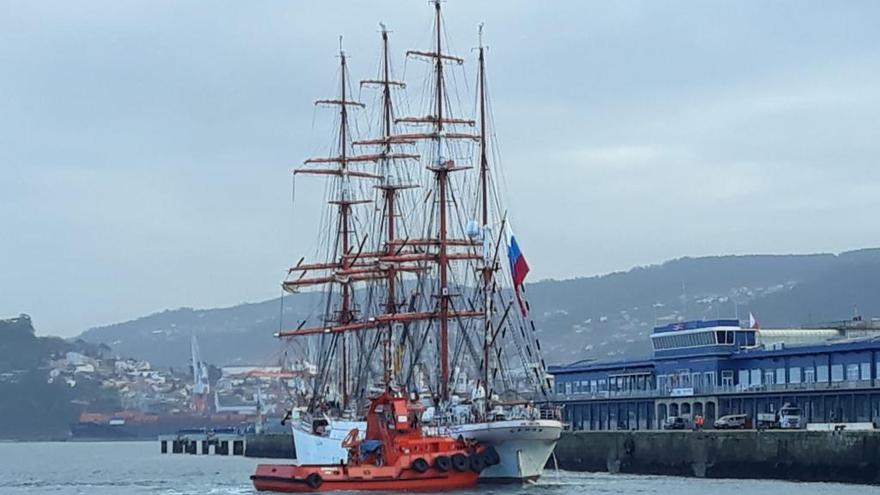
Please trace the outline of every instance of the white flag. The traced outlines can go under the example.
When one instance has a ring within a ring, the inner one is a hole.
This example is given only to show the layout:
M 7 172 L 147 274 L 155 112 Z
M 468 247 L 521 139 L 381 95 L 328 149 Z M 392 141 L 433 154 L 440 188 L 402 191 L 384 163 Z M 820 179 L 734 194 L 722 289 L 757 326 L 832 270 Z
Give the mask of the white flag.
M 752 329 L 757 330 L 759 329 L 759 325 L 753 314 L 750 311 L 749 316 L 749 327 Z

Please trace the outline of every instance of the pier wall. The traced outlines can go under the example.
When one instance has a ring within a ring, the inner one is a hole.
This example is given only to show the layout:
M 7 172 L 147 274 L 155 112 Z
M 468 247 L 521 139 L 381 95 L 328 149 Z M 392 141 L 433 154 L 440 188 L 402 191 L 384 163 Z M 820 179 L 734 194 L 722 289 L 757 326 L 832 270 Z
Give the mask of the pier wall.
M 880 484 L 880 432 L 774 431 L 725 431 L 710 430 L 706 431 L 588 431 L 564 432 L 555 450 L 558 465 L 562 469 L 577 471 L 605 471 L 615 473 L 652 474 L 717 478 L 747 478 Z
M 258 435 L 249 433 L 246 437 L 246 442 L 245 457 L 270 458 L 295 459 L 295 452 L 292 433 L 263 433 Z

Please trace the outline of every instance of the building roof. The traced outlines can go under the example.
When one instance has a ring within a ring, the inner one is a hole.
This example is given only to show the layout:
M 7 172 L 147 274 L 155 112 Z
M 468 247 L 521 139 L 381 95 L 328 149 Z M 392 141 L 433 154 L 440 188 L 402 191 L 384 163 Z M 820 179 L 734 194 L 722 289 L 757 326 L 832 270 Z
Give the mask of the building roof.
M 574 363 L 569 365 L 555 366 L 552 365 L 548 367 L 548 372 L 552 373 L 569 373 L 589 371 L 597 371 L 642 368 L 653 368 L 656 360 L 651 359 L 647 360 L 622 361 L 608 362 L 595 362 L 587 364 L 580 364 L 583 362 Z
M 718 319 L 714 320 L 696 320 L 671 323 L 667 325 L 655 327 L 653 330 L 655 334 L 658 333 L 672 332 L 686 330 L 692 330 L 716 327 L 732 327 L 741 328 L 739 320 L 733 319 Z
M 716 357 L 727 358 L 737 360 L 761 358 L 769 358 L 798 355 L 820 354 L 831 352 L 853 352 L 873 350 L 880 350 L 880 337 L 865 338 L 844 340 L 835 340 L 817 344 L 784 347 L 773 349 L 758 348 L 744 349 L 729 355 Z M 659 362 L 695 358 L 703 359 L 710 356 L 684 356 L 680 357 L 661 357 L 628 361 L 600 362 L 577 362 L 569 365 L 551 366 L 547 370 L 552 374 L 565 374 L 585 372 L 620 370 L 632 370 L 642 368 L 654 368 Z
M 759 357 L 778 357 L 796 355 L 817 354 L 831 352 L 847 352 L 873 350 L 880 350 L 880 338 L 874 337 L 869 338 L 833 340 L 821 343 L 806 345 L 782 347 L 773 349 L 759 348 L 746 349 L 731 355 L 730 359 L 747 359 Z

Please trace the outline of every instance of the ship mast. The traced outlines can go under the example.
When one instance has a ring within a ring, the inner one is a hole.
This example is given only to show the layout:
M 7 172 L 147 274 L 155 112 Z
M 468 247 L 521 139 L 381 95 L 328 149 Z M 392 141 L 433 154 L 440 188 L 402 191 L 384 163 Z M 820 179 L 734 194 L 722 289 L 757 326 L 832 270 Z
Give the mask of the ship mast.
M 352 255 L 352 224 L 353 206 L 371 202 L 354 198 L 351 192 L 351 178 L 382 179 L 378 175 L 351 169 L 352 164 L 378 161 L 379 157 L 372 155 L 351 155 L 348 150 L 350 144 L 349 107 L 365 107 L 362 103 L 349 99 L 347 58 L 340 38 L 340 86 L 338 99 L 316 100 L 315 105 L 339 106 L 338 155 L 334 156 L 307 159 L 303 164 L 332 164 L 336 167 L 319 168 L 305 167 L 294 170 L 294 174 L 324 175 L 334 177 L 338 184 L 336 197 L 330 197 L 328 203 L 337 207 L 337 220 L 335 224 L 336 238 L 332 252 L 335 259 L 329 262 L 304 264 L 302 260 L 288 271 L 288 276 L 299 272 L 299 277 L 285 280 L 282 285 L 285 291 L 295 292 L 302 287 L 337 283 L 341 286 L 337 312 L 324 317 L 339 325 L 349 325 L 355 320 L 353 307 L 351 283 L 365 278 L 351 276 L 358 259 Z M 337 354 L 339 366 L 339 391 L 341 395 L 341 409 L 345 410 L 349 402 L 349 351 L 345 334 L 339 336 L 333 335 L 328 352 Z M 307 272 L 333 270 L 333 275 L 322 277 L 306 278 Z M 329 290 L 326 297 L 333 297 Z M 330 367 L 325 365 L 324 370 L 329 371 Z M 285 336 L 282 331 L 278 336 Z
M 383 137 L 386 141 L 382 150 L 386 155 L 391 153 L 392 111 L 390 84 L 389 49 L 388 44 L 388 30 L 382 28 L 383 54 Z M 395 198 L 396 188 L 389 183 L 387 173 L 389 163 L 385 160 L 386 179 L 383 190 L 387 220 L 386 241 L 386 248 L 389 255 L 393 254 L 393 241 L 395 237 Z M 386 389 L 390 386 L 391 376 L 391 344 L 393 325 L 389 323 L 383 345 L 383 379 Z M 386 313 L 392 313 L 396 312 L 395 292 L 396 288 L 396 274 L 393 267 L 388 270 L 386 288 Z
M 485 63 L 484 54 L 485 48 L 482 42 L 482 23 L 479 28 L 478 62 L 480 135 L 480 187 L 482 236 L 489 236 L 488 199 L 488 169 L 486 124 Z M 491 322 L 492 304 L 491 285 L 494 272 L 494 263 L 489 261 L 488 253 L 484 253 L 484 257 L 482 269 L 482 278 L 485 314 L 484 319 L 483 352 L 483 382 L 485 394 L 485 408 L 484 413 L 488 413 L 490 407 L 489 400 L 491 396 L 490 377 L 490 352 L 492 328 Z M 486 241 L 484 237 L 484 246 L 487 246 Z
M 345 284 L 357 281 L 385 281 L 388 286 L 385 312 L 364 318 L 354 318 L 352 311 L 342 311 L 336 321 L 320 325 L 277 332 L 279 337 L 319 335 L 331 336 L 374 329 L 385 332 L 388 339 L 396 323 L 427 322 L 429 330 L 435 321 L 440 327 L 438 345 L 440 395 L 443 400 L 449 399 L 449 323 L 464 318 L 483 318 L 486 312 L 482 310 L 452 307 L 449 287 L 450 261 L 477 261 L 482 257 L 473 250 L 480 245 L 472 240 L 450 237 L 448 226 L 450 201 L 449 173 L 469 169 L 443 157 L 444 143 L 453 140 L 479 142 L 479 135 L 446 129 L 458 125 L 475 126 L 475 121 L 447 116 L 449 112 L 445 105 L 444 63 L 463 64 L 463 59 L 442 53 L 442 31 L 440 1 L 434 1 L 436 38 L 432 51 L 408 50 L 407 55 L 432 61 L 435 92 L 431 106 L 433 115 L 393 118 L 393 110 L 389 96 L 390 87 L 403 84 L 391 80 L 388 61 L 387 32 L 383 32 L 383 56 L 382 79 L 362 82 L 383 87 L 382 138 L 354 141 L 351 145 L 382 146 L 376 154 L 307 160 L 306 164 L 334 162 L 348 164 L 371 161 L 385 165 L 385 174 L 373 174 L 347 168 L 327 171 L 309 170 L 314 173 L 379 179 L 387 220 L 385 230 L 385 247 L 372 252 L 343 252 L 341 262 L 298 265 L 290 270 L 304 272 L 298 279 L 285 282 L 285 288 L 340 282 Z M 438 228 L 422 239 L 397 239 L 396 226 L 398 190 L 413 186 L 400 185 L 388 178 L 389 163 L 393 160 L 415 160 L 420 156 L 392 151 L 392 144 L 414 144 L 422 140 L 431 142 L 436 151 L 436 158 L 426 168 L 434 174 L 434 196 L 439 196 Z M 397 284 L 395 274 L 416 274 L 424 272 L 436 265 L 438 306 L 422 309 L 411 307 L 401 311 L 395 295 Z M 430 127 L 430 131 L 395 134 L 391 122 Z M 305 272 L 310 270 L 331 271 L 323 276 L 305 278 Z M 347 232 L 347 208 L 346 215 L 340 214 L 340 232 Z M 385 352 L 385 379 L 389 378 L 390 351 Z M 347 205 L 355 203 L 345 199 Z
M 389 41 L 389 32 L 381 22 L 382 51 L 381 79 L 360 81 L 362 85 L 375 85 L 380 87 L 382 91 L 381 146 L 383 158 L 382 162 L 383 182 L 377 188 L 381 190 L 383 199 L 385 216 L 385 255 L 394 256 L 396 248 L 396 219 L 398 215 L 396 209 L 397 194 L 399 190 L 411 188 L 416 186 L 399 184 L 392 181 L 390 176 L 391 162 L 387 157 L 392 156 L 393 110 L 392 95 L 391 90 L 393 86 L 405 87 L 404 83 L 392 80 L 391 75 Z M 382 340 L 383 352 L 383 382 L 386 389 L 390 386 L 392 366 L 391 342 L 393 335 L 393 323 L 389 323 L 386 329 Z M 397 306 L 396 295 L 397 285 L 396 281 L 398 274 L 393 264 L 389 264 L 386 271 L 386 293 L 385 310 L 386 314 L 393 314 L 397 312 Z
M 447 189 L 448 172 L 442 160 L 443 100 L 443 65 L 441 45 L 442 34 L 440 0 L 435 0 L 436 24 L 436 114 L 435 129 L 437 145 L 437 160 L 435 173 L 439 192 L 439 248 L 438 259 L 440 308 L 438 317 L 440 326 L 439 344 L 440 348 L 441 398 L 446 401 L 449 397 L 448 385 L 449 377 L 448 346 L 449 302 L 446 216 L 447 212 Z
M 341 85 L 340 126 L 340 169 L 342 173 L 342 181 L 341 200 L 339 204 L 339 212 L 341 228 L 341 245 L 343 254 L 348 254 L 350 250 L 349 241 L 349 223 L 348 182 L 346 174 L 348 168 L 347 157 L 348 118 L 347 111 L 346 56 L 340 45 L 341 73 L 340 79 Z M 346 335 L 342 333 L 340 342 L 341 352 L 341 377 L 342 411 L 346 409 L 348 402 L 348 360 Z M 348 284 L 342 284 L 341 293 L 341 308 L 338 320 L 340 324 L 346 324 L 351 321 L 350 300 L 350 288 Z M 342 270 L 349 269 L 350 258 L 342 256 Z
M 450 253 L 450 246 L 474 247 L 472 242 L 466 240 L 450 238 L 448 226 L 449 204 L 449 173 L 467 169 L 456 165 L 453 159 L 443 159 L 444 143 L 448 140 L 460 139 L 476 141 L 480 138 L 472 134 L 448 131 L 445 124 L 474 126 L 473 120 L 455 118 L 446 115 L 449 111 L 444 107 L 445 97 L 444 63 L 451 63 L 463 64 L 463 59 L 443 53 L 441 4 L 440 0 L 434 0 L 435 17 L 434 24 L 435 37 L 433 51 L 427 52 L 411 50 L 407 52 L 407 56 L 415 56 L 427 59 L 433 62 L 434 92 L 433 115 L 417 118 L 398 119 L 399 122 L 430 124 L 433 132 L 403 135 L 410 139 L 428 139 L 434 142 L 435 150 L 435 161 L 426 168 L 434 173 L 434 179 L 438 210 L 436 238 L 430 240 L 437 248 L 436 256 L 431 260 L 436 264 L 438 309 L 435 316 L 439 328 L 438 349 L 440 398 L 445 401 L 449 399 L 449 324 L 451 319 L 460 317 L 467 313 L 474 313 L 474 316 L 483 316 L 483 312 L 478 311 L 450 312 L 449 268 L 451 260 L 466 259 L 479 259 L 473 254 Z

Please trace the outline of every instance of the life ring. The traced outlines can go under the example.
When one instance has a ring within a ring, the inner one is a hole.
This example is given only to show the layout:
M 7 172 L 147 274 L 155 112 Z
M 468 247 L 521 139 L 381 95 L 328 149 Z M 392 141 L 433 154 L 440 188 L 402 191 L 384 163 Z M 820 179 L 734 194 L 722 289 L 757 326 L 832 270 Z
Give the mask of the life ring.
M 467 456 L 461 453 L 457 453 L 452 456 L 451 461 L 453 468 L 457 471 L 462 472 L 467 470 L 469 465 Z
M 424 473 L 430 468 L 426 460 L 422 458 L 417 458 L 412 462 L 411 467 L 412 469 L 419 473 Z
M 341 444 L 342 448 L 349 449 L 353 448 L 357 443 L 359 432 L 359 428 L 352 428 L 343 440 Z
M 321 485 L 323 481 L 321 476 L 317 473 L 310 473 L 305 479 L 305 483 L 312 489 L 318 489 Z
M 448 456 L 441 455 L 435 458 L 433 463 L 435 468 L 442 472 L 447 472 L 452 466 L 452 462 Z

